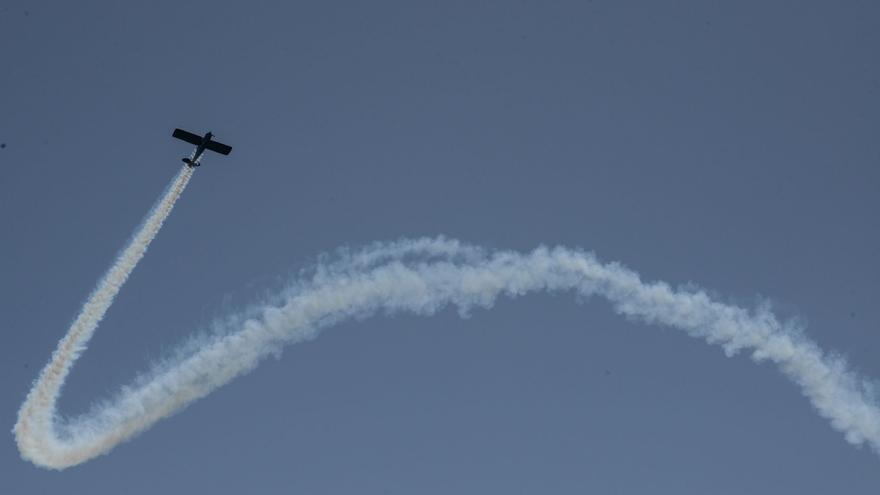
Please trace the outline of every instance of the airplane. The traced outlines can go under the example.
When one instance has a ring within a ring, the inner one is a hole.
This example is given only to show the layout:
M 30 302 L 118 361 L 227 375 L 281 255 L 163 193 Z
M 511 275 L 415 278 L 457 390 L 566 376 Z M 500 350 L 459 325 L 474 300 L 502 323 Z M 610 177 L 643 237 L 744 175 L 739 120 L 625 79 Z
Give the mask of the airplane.
M 213 151 L 227 156 L 231 151 L 231 147 L 225 144 L 212 140 L 213 134 L 209 131 L 203 136 L 196 135 L 178 128 L 173 131 L 172 137 L 176 138 L 197 146 L 192 156 L 183 158 L 182 161 L 192 168 L 200 165 L 199 161 L 201 156 L 205 150 Z

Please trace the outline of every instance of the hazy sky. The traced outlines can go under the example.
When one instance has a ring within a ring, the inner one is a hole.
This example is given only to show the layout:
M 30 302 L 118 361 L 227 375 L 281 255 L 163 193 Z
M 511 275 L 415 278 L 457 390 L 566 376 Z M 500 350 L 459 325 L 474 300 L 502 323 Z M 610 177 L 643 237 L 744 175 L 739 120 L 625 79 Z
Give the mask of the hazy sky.
M 725 301 L 749 307 L 768 297 L 783 317 L 801 319 L 822 348 L 841 352 L 865 376 L 879 379 L 880 199 L 880 9 L 876 2 L 277 2 L 43 2 L 6 0 L 0 11 L 0 251 L 0 423 L 11 429 L 25 393 L 92 287 L 192 148 L 169 137 L 174 126 L 214 134 L 235 148 L 229 157 L 209 156 L 71 375 L 59 407 L 66 416 L 85 412 L 198 328 L 261 297 L 333 248 L 438 233 L 488 247 L 528 250 L 542 244 L 582 247 L 639 271 L 645 279 L 704 286 Z M 675 330 L 622 320 L 600 299 L 580 305 L 567 293 L 505 300 L 462 321 L 452 309 L 430 318 L 404 316 L 345 323 L 301 344 L 103 457 L 59 474 L 21 461 L 11 435 L 0 443 L 0 493 L 305 493 L 316 494 L 551 493 L 874 494 L 880 486 L 880 456 L 848 445 L 773 366 L 725 354 Z

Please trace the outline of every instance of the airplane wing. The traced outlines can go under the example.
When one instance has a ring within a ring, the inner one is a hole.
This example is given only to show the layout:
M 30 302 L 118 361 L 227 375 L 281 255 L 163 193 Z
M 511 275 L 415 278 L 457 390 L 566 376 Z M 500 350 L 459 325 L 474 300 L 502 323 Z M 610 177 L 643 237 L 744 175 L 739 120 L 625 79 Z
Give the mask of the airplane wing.
M 199 145 L 202 141 L 202 137 L 177 128 L 173 132 L 172 137 L 182 140 L 194 145 Z
M 206 149 L 210 150 L 223 155 L 228 155 L 231 151 L 231 147 L 225 144 L 216 141 L 210 140 L 206 145 Z

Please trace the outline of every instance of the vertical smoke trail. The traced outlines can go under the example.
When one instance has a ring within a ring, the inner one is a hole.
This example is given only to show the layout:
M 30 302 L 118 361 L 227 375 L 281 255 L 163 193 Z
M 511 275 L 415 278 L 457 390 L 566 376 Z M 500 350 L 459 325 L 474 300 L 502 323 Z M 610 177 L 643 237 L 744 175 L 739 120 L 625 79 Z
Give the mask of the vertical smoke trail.
M 538 291 L 574 291 L 583 296 L 599 295 L 607 299 L 617 313 L 636 320 L 680 329 L 689 335 L 722 347 L 729 356 L 739 351 L 750 351 L 754 360 L 772 362 L 797 385 L 819 413 L 852 444 L 867 444 L 880 454 L 880 410 L 873 385 L 848 369 L 844 360 L 825 353 L 791 324 L 780 321 L 764 306 L 752 311 L 714 301 L 704 292 L 696 289 L 674 289 L 662 282 L 643 282 L 636 273 L 616 263 L 603 264 L 590 253 L 564 248 L 538 248 L 530 253 L 492 252 L 443 238 L 377 243 L 358 251 L 341 251 L 336 259 L 322 258 L 311 276 L 295 280 L 272 300 L 217 322 L 209 334 L 196 339 L 88 413 L 65 422 L 56 417 L 55 408 L 66 376 L 117 293 L 170 212 L 193 172 L 186 167 L 176 178 L 93 293 L 23 403 L 14 430 L 21 456 L 41 466 L 60 470 L 109 452 L 112 448 L 253 368 L 267 355 L 280 352 L 284 346 L 314 338 L 325 328 L 346 319 L 401 312 L 430 315 L 452 304 L 464 313 L 475 307 L 491 307 L 499 296 L 515 297 Z
M 53 434 L 56 405 L 62 386 L 74 363 L 85 349 L 105 313 L 171 212 L 175 203 L 188 183 L 193 173 L 193 168 L 184 166 L 172 181 L 113 264 L 101 279 L 67 332 L 58 345 L 49 363 L 44 367 L 19 412 L 19 418 L 13 430 L 21 452 L 42 452 L 53 458 L 62 457 L 64 451 Z

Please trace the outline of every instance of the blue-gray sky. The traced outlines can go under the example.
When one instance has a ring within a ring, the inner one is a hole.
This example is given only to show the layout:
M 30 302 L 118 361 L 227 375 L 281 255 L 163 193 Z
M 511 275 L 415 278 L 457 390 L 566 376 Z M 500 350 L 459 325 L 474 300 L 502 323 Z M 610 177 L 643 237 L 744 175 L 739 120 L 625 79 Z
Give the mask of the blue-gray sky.
M 489 247 L 528 250 L 542 243 L 585 247 L 606 260 L 619 260 L 651 280 L 700 284 L 730 302 L 752 306 L 760 294 L 776 302 L 783 317 L 800 317 L 823 348 L 839 351 L 865 376 L 880 379 L 878 191 L 880 187 L 880 68 L 876 61 L 880 10 L 874 2 L 368 2 L 188 3 L 36 2 L 11 0 L 0 7 L 0 225 L 4 228 L 0 248 L 0 422 L 11 428 L 25 392 L 99 276 L 190 150 L 169 137 L 173 127 L 212 131 L 235 148 L 230 157 L 208 157 L 71 376 L 60 405 L 64 414 L 82 413 L 210 319 L 256 299 L 327 250 L 379 240 L 441 234 Z M 60 473 L 44 471 L 20 460 L 11 435 L 0 446 L 0 493 L 153 493 L 198 492 L 407 493 L 875 493 L 880 481 L 879 456 L 850 446 L 773 367 L 723 353 L 676 331 L 624 321 L 599 299 L 579 306 L 569 295 L 539 295 L 501 303 L 462 321 L 452 310 L 431 318 L 397 317 L 345 323 L 286 353 L 103 457 Z

